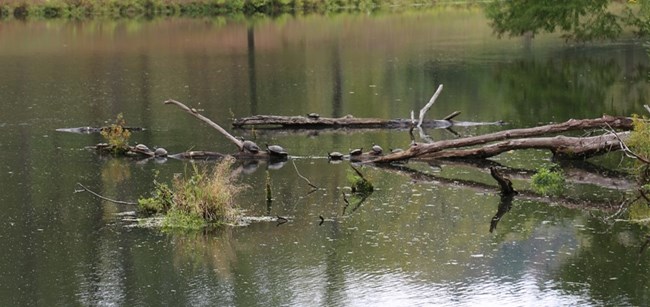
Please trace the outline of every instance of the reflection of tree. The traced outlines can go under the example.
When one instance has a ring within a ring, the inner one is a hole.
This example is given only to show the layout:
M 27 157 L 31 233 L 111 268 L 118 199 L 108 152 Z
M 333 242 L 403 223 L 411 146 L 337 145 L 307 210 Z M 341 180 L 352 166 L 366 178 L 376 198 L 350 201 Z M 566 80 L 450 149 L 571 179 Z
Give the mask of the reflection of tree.
M 597 221 L 592 219 L 586 226 L 587 229 L 594 229 L 585 233 L 587 244 L 581 244 L 582 248 L 559 268 L 557 278 L 561 284 L 561 288 L 571 292 L 582 293 L 585 289 L 589 289 L 589 296 L 597 301 L 603 301 L 605 305 L 618 305 L 647 306 L 650 302 L 648 287 L 650 283 L 650 271 L 647 264 L 650 258 L 648 254 L 642 255 L 640 260 L 638 252 L 642 242 L 635 237 L 641 231 L 634 226 L 620 224 L 615 224 L 612 230 L 609 225 Z
M 591 57 L 577 58 L 571 50 L 569 54 L 560 54 L 544 63 L 526 60 L 522 60 L 510 65 L 499 67 L 494 71 L 494 76 L 504 93 L 517 111 L 517 115 L 523 122 L 534 122 L 540 120 L 547 120 L 558 114 L 584 114 L 584 116 L 599 116 L 613 107 L 608 98 L 612 86 L 623 78 L 621 74 L 621 64 L 613 60 L 602 60 Z M 636 72 L 628 73 L 623 77 L 628 80 L 627 84 L 642 82 L 647 72 L 647 67 L 638 67 Z M 621 104 L 626 101 L 616 101 Z
M 514 196 L 515 195 L 502 195 L 500 199 L 500 201 L 497 212 L 493 218 L 491 219 L 489 232 L 492 233 L 497 227 L 498 222 L 502 219 L 505 214 L 511 209 Z
M 250 99 L 250 112 L 254 115 L 258 114 L 257 87 L 257 83 L 255 55 L 255 40 L 254 29 L 252 25 L 249 25 L 247 29 L 247 49 L 248 68 Z
M 495 32 L 499 35 L 507 33 L 512 36 L 529 33 L 533 35 L 540 32 L 553 32 L 557 30 L 563 31 L 566 38 L 582 41 L 598 39 L 614 39 L 620 35 L 623 25 L 628 22 L 625 17 L 614 14 L 609 8 L 610 0 L 574 0 L 552 1 L 524 0 L 516 0 L 514 1 L 495 1 L 487 6 L 486 13 Z

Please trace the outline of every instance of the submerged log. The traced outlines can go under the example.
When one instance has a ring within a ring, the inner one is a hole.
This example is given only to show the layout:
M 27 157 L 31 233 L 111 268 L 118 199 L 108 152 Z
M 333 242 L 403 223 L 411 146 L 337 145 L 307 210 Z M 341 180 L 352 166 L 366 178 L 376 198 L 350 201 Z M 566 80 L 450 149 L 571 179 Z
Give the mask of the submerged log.
M 403 152 L 393 153 L 370 160 L 369 162 L 380 163 L 387 163 L 415 158 L 486 158 L 505 151 L 516 149 L 539 148 L 549 149 L 555 153 L 561 155 L 577 157 L 584 157 L 612 150 L 620 149 L 620 142 L 616 135 L 612 133 L 593 137 L 575 138 L 562 136 L 541 138 L 530 138 L 532 137 L 575 130 L 603 128 L 610 127 L 614 129 L 632 130 L 632 119 L 627 117 L 621 117 L 603 116 L 602 118 L 577 120 L 573 119 L 557 124 L 552 124 L 530 128 L 514 129 L 465 138 L 439 141 L 427 144 L 415 144 Z M 500 143 L 488 145 L 478 148 L 460 150 L 460 148 L 485 144 L 498 141 L 506 141 Z M 456 149 L 448 154 L 442 150 Z M 618 137 L 622 137 L 626 134 L 618 134 Z
M 100 127 L 92 127 L 86 126 L 86 127 L 64 128 L 57 128 L 56 131 L 59 132 L 64 132 L 81 134 L 85 134 L 100 133 L 103 131 L 110 129 L 110 128 L 106 126 Z M 123 127 L 124 130 L 129 130 L 127 131 L 134 132 L 144 131 L 147 129 L 140 127 L 130 127 L 126 126 L 128 127 Z
M 351 115 L 348 115 L 338 118 L 299 116 L 254 115 L 254 116 L 235 119 L 232 124 L 234 128 L 245 128 L 249 127 L 264 128 L 276 128 L 278 127 L 290 129 L 313 129 L 342 128 L 359 129 L 363 128 L 370 129 L 378 129 L 382 128 L 391 129 L 408 129 L 414 126 L 412 119 L 399 119 L 357 118 Z M 457 111 L 440 120 L 431 120 L 425 119 L 422 123 L 422 128 L 448 128 L 454 126 L 500 125 L 505 123 L 501 121 L 495 122 L 474 122 L 454 121 L 453 118 L 461 113 Z

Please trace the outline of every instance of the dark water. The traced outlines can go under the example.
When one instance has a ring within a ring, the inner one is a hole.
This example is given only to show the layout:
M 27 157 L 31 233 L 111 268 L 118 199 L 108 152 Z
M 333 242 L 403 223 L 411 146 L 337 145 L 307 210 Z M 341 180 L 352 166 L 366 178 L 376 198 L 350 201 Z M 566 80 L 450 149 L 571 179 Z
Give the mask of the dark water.
M 265 202 L 266 162 L 242 172 L 238 179 L 249 187 L 237 201 L 252 215 L 281 215 L 293 218 L 287 224 L 261 223 L 204 234 L 163 233 L 157 230 L 128 227 L 120 213 L 134 210 L 74 192 L 77 181 L 111 198 L 134 200 L 151 190 L 155 170 L 163 182 L 188 169 L 188 162 L 171 160 L 161 163 L 103 157 L 82 148 L 101 141 L 100 136 L 55 132 L 58 127 L 99 126 L 123 112 L 129 124 L 150 129 L 133 135 L 133 141 L 178 152 L 194 148 L 230 152 L 234 147 L 209 127 L 161 101 L 172 97 L 202 110 L 203 114 L 228 127 L 231 118 L 256 114 L 297 115 L 315 111 L 325 116 L 403 118 L 424 105 L 440 83 L 446 87 L 429 116 L 440 118 L 456 110 L 463 112 L 458 119 L 476 121 L 506 120 L 511 128 L 574 118 L 641 113 L 648 99 L 648 54 L 641 41 L 628 40 L 573 46 L 552 35 L 532 39 L 496 39 L 479 10 L 444 8 L 425 12 L 375 16 L 355 15 L 292 17 L 238 21 L 223 19 L 206 20 L 5 22 L 0 23 L 0 152 L 1 164 L 0 223 L 0 305 L 217 305 L 260 306 L 569 305 L 649 305 L 650 256 L 638 253 L 648 229 L 624 222 L 604 223 L 600 217 L 612 214 L 630 181 L 617 177 L 605 183 L 584 177 L 584 166 L 566 166 L 571 175 L 568 195 L 587 200 L 588 211 L 562 202 L 516 197 L 493 233 L 488 232 L 500 202 L 496 186 L 484 168 L 466 164 L 408 165 L 409 170 L 364 167 L 362 171 L 378 188 L 365 202 L 345 208 L 341 193 L 349 193 L 348 163 L 327 164 L 326 152 L 381 144 L 384 148 L 408 146 L 407 131 L 233 131 L 258 141 L 281 144 L 290 151 L 299 170 L 321 188 L 308 195 L 309 187 L 297 176 L 292 163 L 268 171 L 275 199 L 270 206 Z M 547 152 L 534 151 L 499 155 L 492 160 L 517 169 L 532 169 L 552 163 Z M 462 136 L 483 133 L 499 127 L 456 128 Z M 434 139 L 454 137 L 448 131 L 428 131 Z M 527 180 L 515 180 L 515 188 L 528 189 Z M 616 168 L 618 157 L 603 161 Z M 319 215 L 331 219 L 320 225 Z

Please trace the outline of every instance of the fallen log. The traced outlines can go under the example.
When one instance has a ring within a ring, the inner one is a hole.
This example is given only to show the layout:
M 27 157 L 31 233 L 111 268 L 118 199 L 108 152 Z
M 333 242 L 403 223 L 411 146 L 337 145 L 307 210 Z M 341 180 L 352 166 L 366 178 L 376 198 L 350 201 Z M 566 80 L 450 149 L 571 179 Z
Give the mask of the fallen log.
M 550 149 L 555 152 L 569 156 L 582 157 L 600 153 L 610 150 L 620 149 L 620 142 L 615 134 L 611 133 L 595 137 L 575 138 L 560 136 L 552 138 L 522 139 L 538 136 L 575 130 L 606 128 L 632 130 L 632 119 L 627 117 L 604 116 L 596 119 L 572 119 L 562 123 L 545 125 L 531 128 L 513 129 L 477 136 L 441 141 L 425 144 L 415 143 L 405 151 L 378 157 L 366 162 L 387 163 L 415 158 L 452 158 L 456 157 L 469 158 L 486 158 L 502 152 L 514 149 L 539 148 Z M 507 140 L 513 141 L 499 143 L 474 149 L 458 150 L 460 148 Z M 442 150 L 457 149 L 456 155 L 442 153 Z
M 106 126 L 100 127 L 92 127 L 86 126 L 86 127 L 64 128 L 57 128 L 56 131 L 59 132 L 64 132 L 81 134 L 85 134 L 100 133 L 103 131 L 110 129 L 110 128 Z M 143 131 L 147 130 L 145 128 L 141 127 L 130 127 L 126 126 L 128 127 L 123 127 L 124 130 L 127 130 L 131 132 Z
M 411 119 L 396 119 L 362 118 L 357 118 L 351 115 L 335 118 L 320 117 L 316 118 L 305 116 L 288 116 L 266 115 L 257 115 L 253 116 L 235 119 L 232 124 L 234 128 L 243 128 L 254 127 L 259 128 L 275 128 L 280 127 L 290 129 L 317 129 L 340 128 L 346 128 L 357 129 L 361 128 L 376 129 L 382 128 L 391 129 L 408 129 L 412 127 L 413 123 Z M 458 112 L 450 114 L 451 118 L 439 120 L 423 120 L 422 127 L 427 128 L 446 128 L 454 126 L 493 125 L 500 125 L 504 122 L 458 122 L 451 119 L 459 114 Z
M 435 159 L 444 158 L 466 158 L 485 159 L 511 150 L 528 149 L 549 149 L 556 157 L 571 158 L 588 158 L 600 154 L 622 149 L 619 139 L 613 134 L 606 134 L 604 135 L 589 137 L 571 137 L 561 136 L 537 138 L 528 138 L 511 140 L 495 143 L 477 148 L 439 151 L 419 157 L 422 158 L 431 158 Z M 624 138 L 629 135 L 629 131 L 619 134 L 619 137 Z

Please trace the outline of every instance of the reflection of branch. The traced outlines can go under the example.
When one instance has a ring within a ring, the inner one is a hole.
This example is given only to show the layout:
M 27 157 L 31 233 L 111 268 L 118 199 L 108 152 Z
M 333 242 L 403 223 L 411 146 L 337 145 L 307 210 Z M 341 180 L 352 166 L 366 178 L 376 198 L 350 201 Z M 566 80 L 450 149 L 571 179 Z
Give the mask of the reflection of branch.
M 456 187 L 461 186 L 465 189 L 471 189 L 483 193 L 487 190 L 494 190 L 495 186 L 475 181 L 455 178 L 447 178 L 406 167 L 402 165 L 376 165 L 385 170 L 395 172 L 409 176 L 412 180 L 420 182 L 427 182 L 434 183 L 439 186 L 447 186 Z M 518 198 L 522 200 L 535 201 L 543 203 L 548 203 L 574 209 L 585 209 L 590 208 L 597 209 L 604 212 L 610 212 L 614 211 L 607 202 L 599 202 L 595 200 L 583 200 L 565 197 L 552 197 L 540 195 L 532 191 L 526 190 L 519 190 Z
M 314 189 L 318 189 L 318 187 L 311 183 L 311 181 L 302 175 L 301 174 L 298 169 L 296 165 L 294 160 L 291 160 L 298 176 L 307 182 L 307 184 L 313 188 Z
M 647 236 L 642 246 L 641 246 L 638 255 L 639 253 L 639 258 L 637 262 L 637 265 L 641 259 L 641 257 L 643 253 L 646 249 L 650 243 L 650 236 Z
M 500 201 L 497 212 L 493 218 L 491 219 L 489 232 L 492 233 L 496 228 L 498 223 L 505 214 L 510 211 L 511 207 L 512 207 L 513 195 L 502 195 Z
M 101 195 L 89 189 L 80 183 L 76 183 L 83 189 L 74 192 L 80 192 L 84 191 L 89 193 L 101 199 L 111 202 L 119 204 L 132 205 L 138 205 L 138 203 L 125 201 L 121 201 L 108 198 Z
M 365 181 L 367 181 L 361 172 L 351 164 L 350 165 L 350 166 L 356 173 L 359 177 Z
M 355 212 L 368 197 L 371 194 L 363 194 L 360 200 L 357 202 L 352 210 L 352 212 Z M 343 192 L 342 191 L 344 201 L 346 204 L 343 209 L 342 214 L 343 215 L 345 215 L 346 209 L 349 207 L 350 203 L 345 193 Z M 359 194 L 354 194 L 357 195 Z
M 342 193 L 343 199 L 346 205 L 344 207 L 342 211 L 342 215 L 345 215 L 345 212 L 347 208 L 350 204 L 345 193 L 345 192 L 342 191 Z

